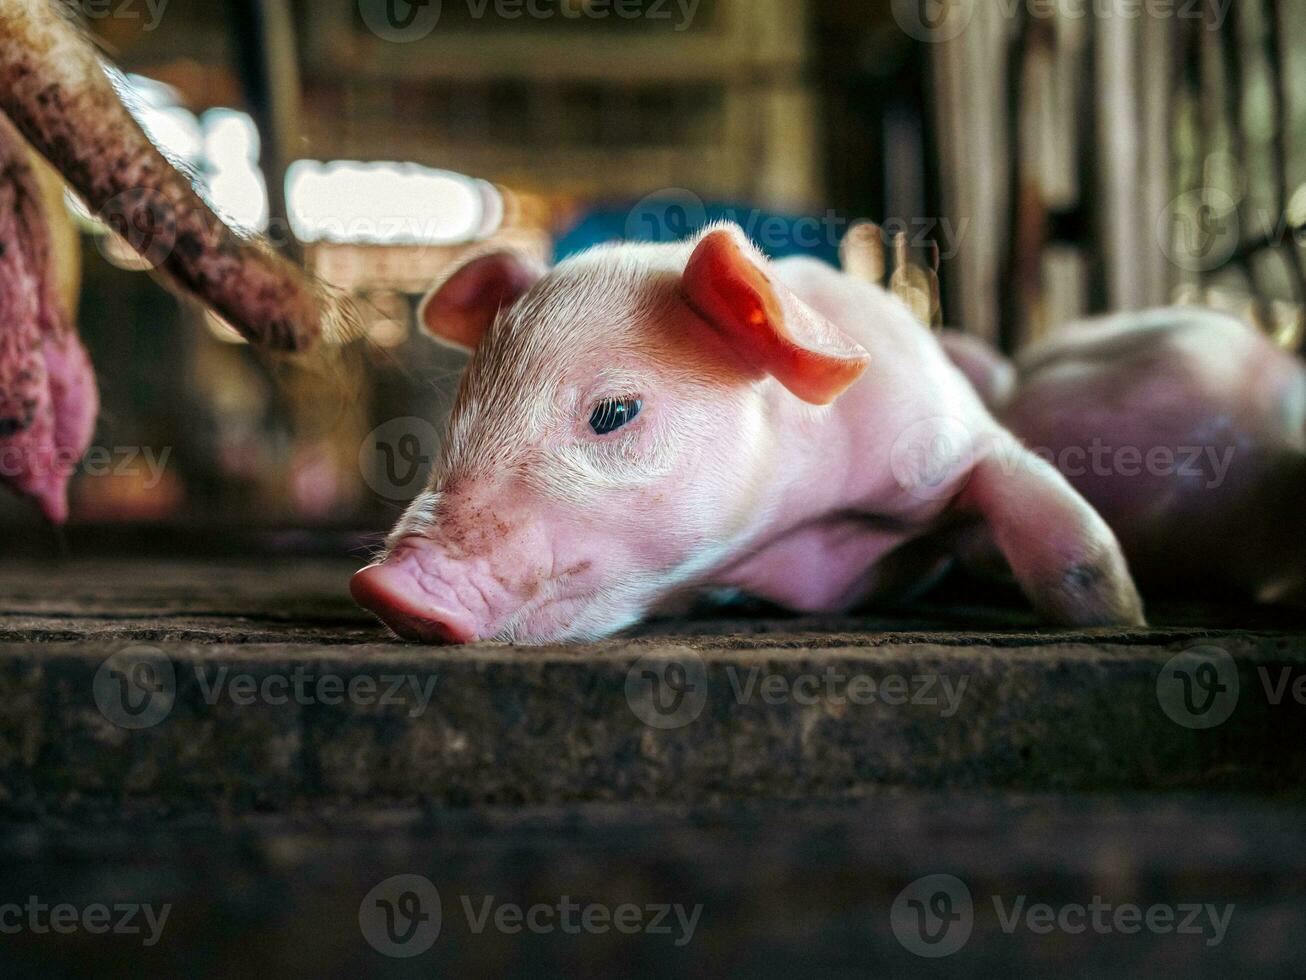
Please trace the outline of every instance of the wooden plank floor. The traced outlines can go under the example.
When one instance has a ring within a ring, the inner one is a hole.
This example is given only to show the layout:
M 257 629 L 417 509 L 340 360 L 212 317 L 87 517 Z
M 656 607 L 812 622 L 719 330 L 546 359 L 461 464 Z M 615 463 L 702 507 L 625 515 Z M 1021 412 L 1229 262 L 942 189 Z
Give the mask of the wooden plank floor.
M 896 793 L 837 803 L 756 803 L 714 808 L 591 804 L 564 808 L 441 809 L 94 822 L 0 823 L 0 903 L 34 894 L 49 903 L 137 902 L 171 909 L 159 941 L 147 948 L 141 935 L 6 934 L 0 944 L 0 974 L 6 977 L 143 976 L 322 978 L 387 977 L 917 977 L 1300 977 L 1306 969 L 1306 851 L 1301 810 L 1262 800 L 1191 797 Z M 411 959 L 391 959 L 369 944 L 360 924 L 370 898 L 400 875 L 425 877 L 440 898 L 440 935 Z M 476 922 L 482 907 L 557 907 L 565 901 L 605 909 L 677 905 L 699 917 L 688 937 L 669 915 L 667 931 L 624 935 L 611 928 L 502 931 Z M 944 958 L 924 959 L 895 932 L 895 908 L 914 883 L 948 874 L 970 899 L 963 944 Z M 1104 904 L 1107 929 L 1071 931 L 1002 918 L 1023 907 L 1082 908 Z M 1112 927 L 1115 909 L 1178 909 L 1169 928 Z M 1214 909 L 1227 926 L 1217 933 L 1206 910 Z M 1192 906 L 1203 914 L 1178 932 Z
M 1306 707 L 1265 697 L 1259 673 L 1306 675 L 1306 630 L 1296 613 L 1180 605 L 1156 607 L 1150 630 L 1058 631 L 1039 626 L 1019 605 L 957 589 L 904 615 L 797 619 L 764 612 L 657 622 L 606 643 L 572 647 L 433 649 L 398 643 L 350 602 L 345 584 L 358 562 L 334 557 L 248 558 L 13 558 L 0 569 L 0 901 L 144 902 L 173 909 L 159 943 L 144 948 L 138 936 L 64 936 L 25 930 L 0 941 L 0 975 L 282 975 L 716 976 L 1149 975 L 1302 975 L 1306 907 Z M 483 929 L 464 911 L 485 902 L 556 905 L 568 896 L 608 907 L 675 903 L 703 909 L 693 936 Z M 1035 930 L 1002 918 L 1016 902 L 1085 906 L 1100 899 L 1113 907 L 1194 904 L 1233 911 L 1224 932 Z M 1229 720 L 1204 732 L 1178 724 L 1158 705 L 1158 674 L 1176 653 L 1214 645 L 1231 656 L 1243 691 Z M 423 875 L 443 897 L 442 937 L 411 961 L 379 954 L 360 924 L 366 897 L 397 875 Z M 435 687 L 430 704 L 279 702 L 205 693 L 224 670 L 262 682 L 302 674 L 343 680 L 392 674 Z M 972 899 L 969 937 L 954 955 L 926 960 L 895 931 L 894 907 L 913 883 L 943 873 L 963 883 Z M 142 728 L 127 727 L 95 697 L 108 657 L 145 647 L 175 671 L 166 713 Z M 831 669 L 877 681 L 927 675 L 967 692 L 951 717 L 934 704 L 841 703 L 827 691 L 805 701 L 794 685 Z M 638 665 L 665 660 L 702 665 L 706 696 L 698 713 L 674 727 L 651 725 L 627 687 Z M 753 674 L 778 680 L 788 696 L 772 700 L 739 692 Z
M 1286 612 L 1170 608 L 1148 629 L 1055 630 L 1038 624 L 1018 605 L 982 605 L 963 594 L 897 616 L 809 617 L 710 615 L 656 622 L 606 642 L 535 648 L 486 643 L 463 648 L 434 648 L 400 642 L 350 602 L 346 585 L 355 561 L 303 557 L 274 559 L 101 558 L 59 563 L 11 561 L 0 570 L 0 763 L 8 804 L 33 810 L 130 802 L 169 807 L 289 809 L 324 805 L 669 800 L 690 803 L 735 799 L 854 795 L 885 786 L 1101 791 L 1201 788 L 1300 796 L 1306 767 L 1306 709 L 1272 695 L 1283 678 L 1306 677 L 1306 635 Z M 1158 679 L 1175 657 L 1215 650 L 1239 692 L 1227 718 L 1208 730 L 1184 722 L 1158 695 Z M 655 687 L 693 679 L 681 717 L 656 718 Z M 167 689 L 128 689 L 125 677 L 143 672 Z M 157 701 L 146 725 L 134 713 L 141 697 Z
M 346 587 L 362 560 L 333 557 L 110 557 L 58 561 L 3 557 L 0 552 L 0 640 L 45 642 L 62 640 L 228 642 L 356 644 L 394 641 L 384 629 L 351 601 Z M 880 644 L 908 640 L 985 645 L 1001 639 L 1022 644 L 1092 638 L 1146 646 L 1186 637 L 1270 633 L 1306 637 L 1306 611 L 1164 602 L 1149 605 L 1150 630 L 1068 631 L 1043 627 L 1009 595 L 956 586 L 943 595 L 893 615 L 795 617 L 764 610 L 746 610 L 746 615 L 709 611 L 682 620 L 654 622 L 629 633 L 626 637 L 716 637 L 792 645 L 808 640 L 826 646 L 834 636 Z

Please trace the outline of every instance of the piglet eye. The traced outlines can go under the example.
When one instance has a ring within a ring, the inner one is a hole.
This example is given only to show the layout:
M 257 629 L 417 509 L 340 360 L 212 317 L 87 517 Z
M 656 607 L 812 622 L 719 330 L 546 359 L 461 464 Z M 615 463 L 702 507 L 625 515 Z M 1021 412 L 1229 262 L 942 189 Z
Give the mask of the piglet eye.
M 633 420 L 642 410 L 642 400 L 637 398 L 608 398 L 599 402 L 592 411 L 590 418 L 590 426 L 597 435 L 605 435 L 619 429 Z

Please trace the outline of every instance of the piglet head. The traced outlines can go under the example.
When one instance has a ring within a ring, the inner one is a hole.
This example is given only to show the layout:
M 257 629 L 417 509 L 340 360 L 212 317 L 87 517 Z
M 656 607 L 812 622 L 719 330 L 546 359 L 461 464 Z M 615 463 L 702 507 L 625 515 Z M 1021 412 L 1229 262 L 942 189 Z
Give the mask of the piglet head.
M 413 503 L 387 542 L 386 558 L 354 576 L 353 595 L 401 636 L 431 642 L 468 642 L 487 638 L 534 643 L 599 637 L 625 628 L 738 553 L 766 520 L 770 484 L 776 477 L 777 401 L 790 405 L 806 422 L 854 381 L 866 365 L 867 353 L 787 290 L 738 228 L 725 225 L 683 245 L 605 245 L 546 270 L 508 252 L 481 256 L 456 271 L 426 299 L 420 316 L 436 339 L 472 352 L 430 485 Z

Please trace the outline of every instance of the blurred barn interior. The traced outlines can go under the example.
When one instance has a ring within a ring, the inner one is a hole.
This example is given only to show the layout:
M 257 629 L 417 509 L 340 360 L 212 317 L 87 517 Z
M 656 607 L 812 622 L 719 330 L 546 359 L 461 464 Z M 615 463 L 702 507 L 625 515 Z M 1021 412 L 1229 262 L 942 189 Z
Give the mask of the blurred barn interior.
M 771 254 L 813 253 L 890 284 L 924 317 L 1015 348 L 1080 314 L 1197 301 L 1239 312 L 1288 348 L 1302 349 L 1306 284 L 1306 0 L 621 0 L 637 17 L 598 16 L 610 1 L 494 0 L 434 0 L 81 0 L 76 5 L 153 138 L 192 172 L 216 208 L 357 299 L 362 328 L 295 360 L 259 355 L 222 322 L 160 286 L 129 246 L 157 233 L 68 202 L 71 249 L 83 253 L 79 322 L 103 391 L 99 431 L 74 483 L 70 527 L 54 532 L 28 503 L 0 500 L 0 975 L 552 976 L 921 976 L 932 963 L 968 976 L 1304 975 L 1306 895 L 1302 773 L 1306 773 L 1306 648 L 1299 611 L 1173 602 L 1146 629 L 1052 630 L 1004 594 L 969 585 L 891 614 L 778 618 L 753 608 L 653 622 L 605 643 L 535 651 L 492 644 L 437 650 L 400 644 L 348 598 L 347 579 L 424 484 L 463 361 L 416 331 L 416 303 L 459 256 L 504 242 L 551 260 L 613 238 L 678 239 L 711 219 L 734 218 Z M 499 902 L 684 903 L 706 909 L 693 945 L 605 930 L 578 935 L 460 923 L 461 907 Z M 30 895 L 48 902 L 176 904 L 163 943 L 144 949 L 138 936 L 9 929 L 5 901 Z M 444 893 L 444 936 L 421 958 L 377 942 L 367 926 L 377 888 L 420 873 Z M 926 945 L 923 889 L 946 871 L 974 897 L 958 959 L 903 939 L 901 907 L 915 900 Z M 1138 913 L 1131 929 L 1035 928 L 1033 907 L 1103 901 Z M 631 679 L 686 696 L 686 663 L 703 670 L 693 721 L 670 727 L 640 710 Z M 1177 901 L 1236 910 L 1224 942 L 1152 926 Z M 355 684 L 390 678 L 436 693 L 429 706 L 354 697 Z M 920 680 L 967 695 L 964 713 L 887 695 Z M 1184 715 L 1160 681 L 1178 660 L 1217 656 L 1168 679 L 1206 704 Z M 992 898 L 1030 903 L 1029 927 L 1012 936 Z M 850 704 L 851 677 L 886 696 Z M 351 696 L 316 697 L 327 680 Z M 318 687 L 285 697 L 297 677 Z
M 74 523 L 85 529 L 119 526 L 382 528 L 421 485 L 460 363 L 414 330 L 419 295 L 461 254 L 504 241 L 551 259 L 614 237 L 679 238 L 711 218 L 734 217 L 773 254 L 807 251 L 835 261 L 838 245 L 858 219 L 878 222 L 877 240 L 903 265 L 897 285 L 925 291 L 921 314 L 1016 348 L 1055 324 L 1088 312 L 1200 300 L 1248 315 L 1289 346 L 1301 345 L 1306 194 L 1306 101 L 1291 80 L 1306 77 L 1306 2 L 1177 3 L 1175 17 L 1138 16 L 1128 5 L 857 2 L 846 0 L 704 0 L 688 7 L 647 0 L 646 17 L 583 17 L 588 0 L 550 0 L 534 6 L 550 16 L 477 17 L 475 4 L 443 3 L 438 24 L 396 40 L 383 20 L 387 0 L 172 0 L 164 17 L 87 4 L 82 20 L 128 76 L 138 112 L 156 141 L 193 170 L 218 208 L 358 298 L 366 329 L 308 363 L 275 363 L 255 354 L 222 324 L 159 287 L 102 219 L 78 211 L 85 265 L 81 327 L 103 382 L 102 426 L 74 487 Z M 45 550 L 51 542 L 23 504 L 4 498 L 0 516 L 18 542 Z M 929 277 L 937 265 L 941 310 Z

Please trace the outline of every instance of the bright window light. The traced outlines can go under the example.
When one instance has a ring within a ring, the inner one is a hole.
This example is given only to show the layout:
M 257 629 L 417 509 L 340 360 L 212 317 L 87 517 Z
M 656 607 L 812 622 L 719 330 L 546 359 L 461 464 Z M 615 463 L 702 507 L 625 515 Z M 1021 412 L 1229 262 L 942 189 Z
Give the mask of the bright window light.
M 269 205 L 265 179 L 258 165 L 260 142 L 256 125 L 248 114 L 224 108 L 206 111 L 201 120 L 203 131 L 203 169 L 209 202 L 228 220 L 242 229 L 263 232 L 269 223 Z
M 492 236 L 503 224 L 505 209 L 501 192 L 492 184 L 456 173 L 405 163 L 300 160 L 287 170 L 287 203 L 292 231 L 301 241 L 352 244 L 436 245 L 468 242 Z M 223 218 L 244 231 L 265 232 L 269 224 L 269 205 L 265 179 L 259 167 L 260 145 L 258 129 L 249 114 L 226 108 L 209 109 L 199 118 L 182 106 L 176 89 L 143 76 L 108 72 L 150 139 L 168 156 L 191 169 L 199 179 L 199 191 Z M 92 220 L 78 204 L 73 207 L 84 220 Z
M 379 244 L 451 244 L 478 239 L 496 231 L 502 219 L 502 203 L 496 187 L 460 174 L 403 163 L 324 162 L 305 160 L 292 164 L 286 177 L 292 230 L 304 242 Z

